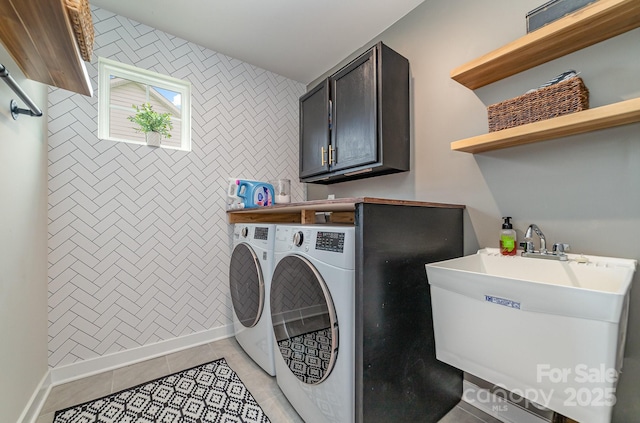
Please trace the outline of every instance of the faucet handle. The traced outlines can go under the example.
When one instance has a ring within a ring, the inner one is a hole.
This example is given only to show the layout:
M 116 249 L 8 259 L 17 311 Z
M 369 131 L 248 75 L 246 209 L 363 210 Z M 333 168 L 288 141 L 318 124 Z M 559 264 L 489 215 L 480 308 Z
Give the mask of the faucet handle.
M 565 252 L 566 251 L 570 249 L 570 245 L 569 244 L 561 243 L 555 243 L 553 246 L 553 252 L 559 254 L 564 254 Z

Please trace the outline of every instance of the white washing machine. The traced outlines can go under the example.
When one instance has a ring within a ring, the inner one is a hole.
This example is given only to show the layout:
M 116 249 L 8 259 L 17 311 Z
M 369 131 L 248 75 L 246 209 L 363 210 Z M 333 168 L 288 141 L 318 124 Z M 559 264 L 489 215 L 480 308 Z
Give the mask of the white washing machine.
M 353 226 L 300 225 L 292 226 L 277 225 L 274 251 L 275 264 L 271 287 L 270 306 L 275 342 L 275 358 L 277 383 L 284 394 L 306 423 L 350 423 L 354 421 L 355 399 L 355 332 L 355 230 Z
M 238 342 L 249 356 L 270 375 L 275 376 L 274 347 L 269 301 L 270 290 L 274 261 L 273 251 L 275 236 L 275 224 L 236 224 L 234 228 L 233 243 L 233 249 L 230 262 L 229 283 L 234 312 L 233 317 L 234 333 Z

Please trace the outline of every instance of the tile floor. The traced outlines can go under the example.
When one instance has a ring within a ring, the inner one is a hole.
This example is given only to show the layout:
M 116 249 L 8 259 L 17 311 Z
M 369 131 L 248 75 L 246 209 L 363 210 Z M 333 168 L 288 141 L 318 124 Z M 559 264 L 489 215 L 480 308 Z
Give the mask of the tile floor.
M 55 411 L 77 404 L 88 401 L 173 373 L 186 369 L 223 357 L 244 383 L 270 419 L 272 423 L 304 423 L 278 388 L 275 378 L 270 376 L 254 363 L 233 338 L 225 339 L 164 356 L 53 387 L 47 398 L 36 423 L 52 423 Z M 439 423 L 500 423 L 499 421 L 470 405 L 462 402 L 442 419 Z

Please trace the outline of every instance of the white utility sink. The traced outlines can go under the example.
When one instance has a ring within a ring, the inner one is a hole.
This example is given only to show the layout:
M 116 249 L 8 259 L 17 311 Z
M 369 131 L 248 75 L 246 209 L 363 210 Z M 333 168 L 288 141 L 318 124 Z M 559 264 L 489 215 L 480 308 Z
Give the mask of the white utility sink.
M 625 339 L 631 281 L 637 264 L 635 260 L 567 254 L 568 261 L 547 260 L 517 256 L 501 256 L 498 249 L 487 248 L 473 255 L 426 265 L 431 292 L 437 358 L 582 423 L 609 422 L 616 384 L 614 374 L 621 369 Z

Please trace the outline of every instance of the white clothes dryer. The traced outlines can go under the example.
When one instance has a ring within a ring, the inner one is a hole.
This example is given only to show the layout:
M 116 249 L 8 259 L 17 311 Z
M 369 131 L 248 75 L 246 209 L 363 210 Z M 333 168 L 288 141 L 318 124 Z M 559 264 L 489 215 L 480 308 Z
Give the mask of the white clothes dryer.
M 274 262 L 273 251 L 275 236 L 275 224 L 236 224 L 234 228 L 233 241 L 233 250 L 231 254 L 229 277 L 229 283 L 233 308 L 233 323 L 235 336 L 238 342 L 249 356 L 263 369 L 271 376 L 275 376 L 274 348 L 269 301 L 272 274 Z
M 277 383 L 286 397 L 306 423 L 350 423 L 354 421 L 355 399 L 355 348 L 355 231 L 353 226 L 298 225 L 285 226 L 277 225 L 274 249 L 274 272 L 271 284 L 270 308 L 275 340 L 275 358 Z

